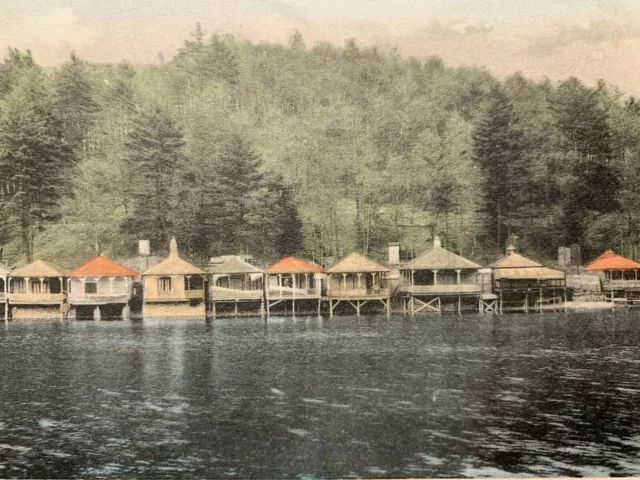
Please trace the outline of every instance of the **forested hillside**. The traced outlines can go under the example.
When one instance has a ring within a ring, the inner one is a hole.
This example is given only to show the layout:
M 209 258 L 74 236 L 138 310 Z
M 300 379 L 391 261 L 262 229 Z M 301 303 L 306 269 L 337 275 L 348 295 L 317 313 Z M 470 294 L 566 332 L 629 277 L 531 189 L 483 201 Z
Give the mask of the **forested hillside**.
M 634 258 L 640 254 L 640 105 L 604 83 L 590 89 L 573 77 L 559 83 L 535 83 L 517 74 L 501 82 L 478 68 L 449 68 L 436 58 L 418 60 L 360 47 L 353 40 L 340 49 L 327 44 L 307 45 L 297 32 L 288 45 L 254 45 L 230 37 L 206 36 L 199 27 L 174 58 L 152 66 L 87 64 L 75 56 L 53 72 L 39 67 L 29 53 L 11 49 L 0 69 L 0 242 L 6 263 L 19 264 L 38 256 L 71 267 L 97 251 L 114 258 L 135 254 L 138 239 L 149 238 L 154 251 L 163 253 L 174 234 L 187 258 L 203 263 L 211 255 L 244 252 L 268 261 L 290 252 L 324 264 L 354 249 L 381 258 L 389 241 L 401 242 L 405 256 L 421 253 L 435 233 L 441 235 L 445 247 L 484 262 L 503 250 L 508 237 L 516 235 L 520 250 L 542 259 L 555 257 L 558 245 L 580 244 L 587 258 L 609 247 Z

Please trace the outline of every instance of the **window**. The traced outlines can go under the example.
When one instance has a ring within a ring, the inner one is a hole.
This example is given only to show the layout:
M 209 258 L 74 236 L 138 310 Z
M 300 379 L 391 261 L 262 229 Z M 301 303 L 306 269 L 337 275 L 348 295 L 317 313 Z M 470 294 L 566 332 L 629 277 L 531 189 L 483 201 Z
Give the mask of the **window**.
M 201 276 L 197 275 L 191 276 L 184 276 L 184 286 L 185 290 L 203 290 L 203 280 Z
M 30 281 L 31 291 L 32 293 L 37 294 L 41 293 L 42 287 L 42 286 L 39 280 L 32 280 Z
M 97 283 L 95 282 L 86 282 L 85 285 L 85 294 L 96 294 L 97 292 Z
M 171 279 L 170 277 L 160 277 L 159 280 L 159 292 L 169 292 L 172 290 Z
M 24 279 L 13 279 L 11 283 L 12 287 L 12 293 L 26 293 L 26 283 Z

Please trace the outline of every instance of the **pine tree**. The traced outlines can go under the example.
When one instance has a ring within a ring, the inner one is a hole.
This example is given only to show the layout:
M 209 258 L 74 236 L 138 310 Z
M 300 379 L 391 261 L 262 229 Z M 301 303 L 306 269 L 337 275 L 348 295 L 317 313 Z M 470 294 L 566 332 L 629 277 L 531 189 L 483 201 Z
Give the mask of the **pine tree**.
M 89 129 L 93 126 L 99 107 L 93 99 L 92 88 L 88 80 L 84 62 L 72 53 L 69 62 L 65 63 L 57 73 L 55 79 L 55 109 L 62 122 L 65 139 L 71 146 L 78 157 L 86 157 L 87 149 L 86 141 Z
M 68 193 L 74 155 L 62 136 L 62 126 L 55 114 L 51 100 L 51 92 L 46 73 L 34 63 L 13 75 L 11 92 L 5 98 L 0 115 L 0 200 L 3 212 L 19 233 L 22 252 L 26 261 L 32 261 L 35 234 L 48 223 L 57 219 L 59 214 L 59 200 Z
M 497 87 L 492 92 L 492 100 L 487 109 L 485 116 L 480 120 L 473 133 L 473 156 L 482 173 L 483 193 L 482 211 L 486 217 L 486 234 L 497 250 L 502 250 L 505 241 L 511 233 L 510 229 L 513 216 L 519 206 L 518 189 L 519 183 L 526 179 L 522 163 L 522 154 L 521 133 L 518 129 L 512 106 L 504 94 Z
M 162 108 L 155 106 L 141 110 L 140 114 L 134 121 L 134 125 L 125 145 L 125 162 L 130 176 L 129 195 L 133 200 L 133 212 L 123 225 L 123 230 L 140 238 L 148 238 L 155 246 L 166 245 L 174 234 L 175 218 L 180 213 L 176 209 L 176 199 L 179 192 L 179 175 L 181 171 L 183 139 L 181 130 Z
M 219 241 L 219 245 L 229 250 L 237 252 L 243 252 L 251 246 L 253 240 L 248 225 L 248 221 L 251 215 L 256 210 L 257 195 L 263 184 L 263 176 L 260 170 L 262 162 L 259 156 L 254 153 L 246 141 L 238 135 L 234 134 L 216 161 L 214 172 L 215 176 L 209 178 L 209 184 L 205 186 L 204 196 L 201 219 L 206 222 L 204 235 L 215 235 Z
M 599 91 L 584 87 L 579 80 L 572 78 L 561 84 L 558 88 L 550 105 L 555 117 L 557 127 L 565 138 L 565 150 L 571 163 L 570 168 L 574 180 L 568 185 L 565 197 L 564 210 L 565 242 L 570 243 L 579 243 L 582 239 L 583 232 L 590 213 L 609 213 L 618 210 L 617 194 L 620 188 L 620 181 L 615 162 L 611 130 L 608 123 L 608 114 L 601 100 Z

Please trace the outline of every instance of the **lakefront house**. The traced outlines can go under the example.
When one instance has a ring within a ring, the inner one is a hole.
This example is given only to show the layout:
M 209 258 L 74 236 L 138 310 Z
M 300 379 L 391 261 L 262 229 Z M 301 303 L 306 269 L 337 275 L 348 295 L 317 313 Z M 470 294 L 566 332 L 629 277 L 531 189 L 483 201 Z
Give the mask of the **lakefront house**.
M 205 292 L 205 272 L 199 268 L 187 262 L 179 256 L 177 241 L 173 238 L 170 243 L 169 256 L 143 273 L 143 289 L 144 293 L 143 312 L 143 318 L 183 318 L 187 317 L 202 318 L 206 317 Z

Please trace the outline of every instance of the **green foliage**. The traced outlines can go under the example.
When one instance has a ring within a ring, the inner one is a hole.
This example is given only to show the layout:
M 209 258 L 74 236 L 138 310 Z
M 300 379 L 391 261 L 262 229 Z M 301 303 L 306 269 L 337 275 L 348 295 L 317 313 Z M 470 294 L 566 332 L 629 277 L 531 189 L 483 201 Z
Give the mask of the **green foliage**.
M 12 69 L 11 89 L 2 102 L 0 120 L 0 206 L 3 213 L 5 229 L 9 226 L 10 231 L 5 233 L 10 239 L 20 237 L 22 257 L 29 262 L 33 257 L 34 236 L 47 224 L 59 218 L 59 203 L 62 197 L 69 192 L 70 176 L 73 164 L 73 156 L 68 144 L 63 137 L 61 123 L 55 115 L 50 93 L 51 89 L 46 73 L 36 65 L 28 62 L 17 70 Z M 13 58 L 22 58 L 17 52 Z
M 448 68 L 439 58 L 403 60 L 396 52 L 363 47 L 352 39 L 341 49 L 328 44 L 305 45 L 303 35 L 295 31 L 287 45 L 252 44 L 217 34 L 208 36 L 200 25 L 174 58 L 158 66 L 90 65 L 74 57 L 51 76 L 36 67 L 31 56 L 13 49 L 0 67 L 4 168 L 10 155 L 27 155 L 15 138 L 49 139 L 46 149 L 66 138 L 76 155 L 64 155 L 65 174 L 58 168 L 35 182 L 46 187 L 36 195 L 48 198 L 32 211 L 31 238 L 47 224 L 46 230 L 35 239 L 37 253 L 50 257 L 56 249 L 64 250 L 64 235 L 73 236 L 72 251 L 62 260 L 69 263 L 97 250 L 123 256 L 134 252 L 137 239 L 150 238 L 154 249 L 164 249 L 171 235 L 178 235 L 183 252 L 201 261 L 214 254 L 248 252 L 267 261 L 291 252 L 325 264 L 355 249 L 383 260 L 388 241 L 400 241 L 408 257 L 421 253 L 438 233 L 447 248 L 484 262 L 503 249 L 509 235 L 517 237 L 520 248 L 536 256 L 553 259 L 560 244 L 580 243 L 588 256 L 610 247 L 634 257 L 640 253 L 640 110 L 635 98 L 623 103 L 620 93 L 603 84 L 591 89 L 573 78 L 557 85 L 533 82 L 517 74 L 501 82 L 479 68 Z M 21 249 L 21 220 L 10 182 L 1 185 L 0 242 L 9 256 Z M 27 80 L 38 77 L 40 94 L 28 93 Z M 30 162 L 48 162 L 32 154 Z

